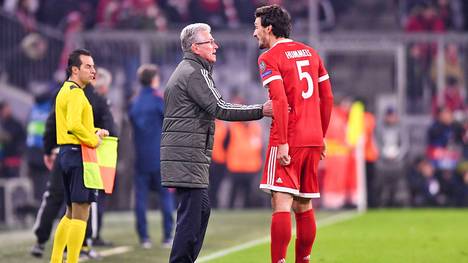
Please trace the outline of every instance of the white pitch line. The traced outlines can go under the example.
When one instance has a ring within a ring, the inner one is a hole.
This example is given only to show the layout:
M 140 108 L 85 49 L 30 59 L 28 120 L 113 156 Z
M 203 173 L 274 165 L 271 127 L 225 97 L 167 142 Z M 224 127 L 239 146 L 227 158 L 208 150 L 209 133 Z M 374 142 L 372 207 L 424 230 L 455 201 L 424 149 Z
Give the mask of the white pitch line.
M 130 246 L 118 246 L 120 247 L 110 248 L 112 249 L 103 250 L 98 252 L 100 256 L 105 257 L 126 253 L 131 251 L 134 249 Z M 81 259 L 83 260 L 79 260 L 79 262 L 84 262 L 90 260 L 88 259 Z
M 270 241 L 270 235 L 262 238 L 250 241 L 241 245 L 235 246 L 230 248 L 224 249 L 209 255 L 200 258 L 195 262 L 198 263 L 207 262 L 217 258 L 223 257 L 229 254 L 246 249 L 262 244 L 266 243 Z M 355 217 L 360 214 L 353 212 L 343 212 L 345 213 L 340 213 L 336 215 L 331 216 L 317 222 L 317 227 L 319 228 L 324 227 L 340 222 L 348 220 Z

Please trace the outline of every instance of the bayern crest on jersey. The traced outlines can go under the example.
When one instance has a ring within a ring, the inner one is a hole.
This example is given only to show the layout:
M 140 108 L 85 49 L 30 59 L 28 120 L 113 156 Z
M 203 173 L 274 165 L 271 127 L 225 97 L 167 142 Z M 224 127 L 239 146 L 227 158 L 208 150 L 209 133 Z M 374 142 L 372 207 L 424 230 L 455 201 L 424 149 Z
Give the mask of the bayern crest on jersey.
M 263 72 L 264 72 L 266 68 L 266 63 L 265 65 L 264 61 L 261 61 L 259 64 L 260 71 Z

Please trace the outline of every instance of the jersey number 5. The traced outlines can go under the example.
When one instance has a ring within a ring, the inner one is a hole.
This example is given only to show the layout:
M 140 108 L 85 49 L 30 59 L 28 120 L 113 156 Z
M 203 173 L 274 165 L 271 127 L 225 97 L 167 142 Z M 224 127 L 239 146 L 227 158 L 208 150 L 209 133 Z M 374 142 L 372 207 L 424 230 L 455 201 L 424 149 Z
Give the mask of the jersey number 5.
M 302 97 L 305 99 L 307 99 L 311 97 L 313 93 L 313 89 L 314 90 L 312 78 L 308 72 L 303 72 L 301 68 L 309 65 L 309 61 L 307 60 L 299 60 L 301 61 L 296 61 L 296 63 L 299 75 L 300 80 L 302 80 L 304 77 L 307 81 L 307 87 L 308 87 L 306 92 L 302 91 Z

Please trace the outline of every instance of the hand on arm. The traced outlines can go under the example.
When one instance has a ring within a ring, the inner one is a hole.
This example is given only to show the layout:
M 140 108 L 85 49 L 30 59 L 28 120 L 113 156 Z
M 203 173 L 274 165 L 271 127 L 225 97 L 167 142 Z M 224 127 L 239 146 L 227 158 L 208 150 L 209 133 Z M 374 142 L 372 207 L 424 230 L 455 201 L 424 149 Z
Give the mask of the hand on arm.
M 267 100 L 263 105 L 262 109 L 263 113 L 263 116 L 266 117 L 272 117 L 273 115 L 273 111 L 272 102 L 271 100 Z

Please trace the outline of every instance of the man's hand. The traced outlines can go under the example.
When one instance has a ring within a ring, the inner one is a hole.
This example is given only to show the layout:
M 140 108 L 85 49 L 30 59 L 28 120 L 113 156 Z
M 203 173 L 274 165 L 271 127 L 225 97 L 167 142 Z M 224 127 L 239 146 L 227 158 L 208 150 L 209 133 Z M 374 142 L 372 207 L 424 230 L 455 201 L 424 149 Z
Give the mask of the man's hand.
M 320 158 L 322 161 L 326 156 L 326 142 L 327 141 L 323 140 L 323 145 Z
M 49 155 L 44 155 L 43 158 L 44 163 L 47 169 L 50 171 L 52 170 L 54 162 L 55 162 L 56 154 L 57 153 L 52 153 Z
M 263 105 L 262 109 L 263 111 L 263 116 L 268 117 L 272 117 L 273 115 L 273 109 L 272 102 L 271 100 L 267 100 Z
M 291 161 L 291 157 L 289 155 L 289 146 L 287 142 L 286 144 L 282 144 L 278 145 L 278 149 L 277 158 L 280 164 L 280 165 L 285 166 L 289 165 Z
M 108 130 L 104 129 L 100 129 L 96 132 L 96 136 L 97 135 L 101 138 L 103 138 L 107 136 L 109 136 L 109 134 Z

